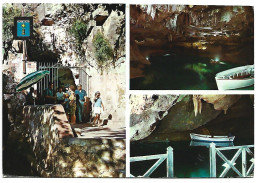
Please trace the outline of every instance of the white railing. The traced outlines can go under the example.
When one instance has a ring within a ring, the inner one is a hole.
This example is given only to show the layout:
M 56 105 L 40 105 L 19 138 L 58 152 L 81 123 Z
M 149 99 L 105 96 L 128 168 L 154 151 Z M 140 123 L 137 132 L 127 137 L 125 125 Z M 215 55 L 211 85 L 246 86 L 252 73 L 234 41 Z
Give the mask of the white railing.
M 251 174 L 254 168 L 254 155 L 250 149 L 250 148 L 254 148 L 254 145 L 235 146 L 229 147 L 222 147 L 216 148 L 216 144 L 212 143 L 210 145 L 210 177 L 217 177 L 216 172 L 216 159 L 217 155 L 225 162 L 223 165 L 225 168 L 223 172 L 221 173 L 219 177 L 225 177 L 228 172 L 230 169 L 234 171 L 239 177 L 249 177 Z M 236 150 L 237 148 L 237 151 L 231 160 L 229 160 L 225 157 L 221 151 L 232 150 Z M 242 157 L 242 172 L 241 172 L 235 167 L 236 161 L 240 155 L 241 153 Z M 253 158 L 248 161 L 251 161 L 251 164 L 249 168 L 247 170 L 247 153 Z
M 140 177 L 149 177 L 164 160 L 167 159 L 167 177 L 173 178 L 174 177 L 173 166 L 173 148 L 169 146 L 167 149 L 167 150 L 166 154 L 150 155 L 146 156 L 130 157 L 130 163 L 133 162 L 149 160 L 159 159 L 158 160 L 152 167 L 147 170 L 145 174 L 141 176 L 137 176 Z M 135 177 L 134 175 L 130 174 L 130 177 Z

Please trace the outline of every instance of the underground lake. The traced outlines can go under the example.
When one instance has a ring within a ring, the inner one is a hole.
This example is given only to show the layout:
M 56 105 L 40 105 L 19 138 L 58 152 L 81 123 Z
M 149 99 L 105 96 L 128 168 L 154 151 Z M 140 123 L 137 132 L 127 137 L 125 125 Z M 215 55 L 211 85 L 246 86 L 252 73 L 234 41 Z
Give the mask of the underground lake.
M 144 76 L 131 79 L 130 82 L 130 89 L 135 90 L 148 90 L 152 89 L 163 90 L 202 90 L 218 90 L 215 78 L 216 74 L 222 71 L 241 66 L 240 64 L 220 61 L 212 62 L 212 58 L 200 56 L 195 56 L 187 54 L 183 54 L 167 53 L 169 54 L 157 55 L 149 57 L 149 62 L 152 63 L 144 68 Z M 250 90 L 254 89 L 254 86 L 250 86 L 242 89 L 245 90 Z M 218 58 L 214 58 L 214 60 L 218 60 Z

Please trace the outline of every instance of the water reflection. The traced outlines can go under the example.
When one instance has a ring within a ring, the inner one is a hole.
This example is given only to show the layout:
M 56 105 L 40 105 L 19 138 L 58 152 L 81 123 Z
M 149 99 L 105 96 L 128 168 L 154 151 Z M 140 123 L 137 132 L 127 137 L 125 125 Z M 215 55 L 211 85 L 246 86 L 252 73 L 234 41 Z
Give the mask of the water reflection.
M 151 64 L 144 69 L 144 77 L 131 79 L 130 86 L 131 89 L 157 89 L 159 90 L 164 89 L 164 90 L 171 89 L 186 90 L 207 89 L 205 90 L 217 89 L 217 87 L 215 79 L 215 75 L 219 72 L 239 66 L 239 64 L 235 64 L 225 63 L 222 64 L 210 61 L 211 58 L 205 57 L 184 55 L 180 55 L 172 53 L 167 54 L 163 55 L 150 56 L 149 61 Z
M 205 143 L 196 141 L 169 141 L 167 142 L 156 142 L 152 143 L 136 142 L 131 142 L 130 149 L 130 157 L 139 156 L 151 155 L 162 154 L 166 153 L 166 149 L 169 145 L 174 148 L 174 176 L 177 178 L 210 177 L 209 150 L 209 143 Z M 157 161 L 153 160 L 151 161 L 145 161 L 135 162 L 130 164 L 130 170 L 131 174 L 136 175 L 142 175 Z M 237 146 L 250 144 L 254 144 L 254 139 L 252 138 L 247 139 L 239 138 L 239 135 L 236 134 L 236 140 L 233 145 L 233 142 L 223 143 L 214 143 L 218 146 Z M 149 176 L 152 178 L 166 177 L 166 161 L 165 161 Z M 234 155 L 235 151 L 226 151 L 222 153 L 231 160 Z M 221 159 L 217 165 L 217 170 L 223 170 L 224 166 Z M 237 161 L 236 167 L 240 170 L 242 166 L 241 161 Z M 236 177 L 236 173 L 230 171 L 229 177 Z
M 190 143 L 190 146 L 202 146 L 209 147 L 211 142 L 207 142 L 195 141 L 192 140 Z M 234 146 L 233 142 L 216 142 L 215 144 L 217 145 L 215 146 L 222 147 Z

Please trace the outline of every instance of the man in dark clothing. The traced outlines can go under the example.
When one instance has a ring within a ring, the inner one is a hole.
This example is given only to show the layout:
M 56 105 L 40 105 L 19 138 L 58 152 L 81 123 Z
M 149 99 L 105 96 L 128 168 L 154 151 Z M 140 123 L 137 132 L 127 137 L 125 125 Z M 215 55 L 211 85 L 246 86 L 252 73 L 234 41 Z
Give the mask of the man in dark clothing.
M 86 105 L 87 103 L 86 104 L 87 99 L 87 95 L 86 91 L 82 89 L 82 85 L 80 84 L 78 85 L 77 86 L 77 91 L 76 89 L 75 94 L 79 96 L 79 103 L 77 103 L 77 114 L 78 112 L 77 118 L 79 123 L 83 122 L 83 113 L 85 110 Z
M 55 99 L 56 97 L 54 96 L 53 85 L 54 87 L 53 83 L 49 82 L 48 88 L 46 88 L 44 92 L 45 100 L 45 104 L 53 104 L 55 103 Z
M 26 96 L 26 105 L 34 105 L 34 99 L 35 99 L 33 95 L 34 91 L 34 88 L 32 87 L 31 86 L 30 91 Z

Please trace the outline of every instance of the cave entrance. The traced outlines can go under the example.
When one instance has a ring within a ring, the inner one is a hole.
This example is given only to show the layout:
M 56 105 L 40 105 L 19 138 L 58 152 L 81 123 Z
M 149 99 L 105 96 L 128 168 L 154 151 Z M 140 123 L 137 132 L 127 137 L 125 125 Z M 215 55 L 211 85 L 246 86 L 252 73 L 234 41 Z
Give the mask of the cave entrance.
M 66 87 L 66 85 L 74 85 L 81 84 L 83 89 L 89 93 L 90 91 L 90 80 L 91 76 L 86 72 L 86 67 L 74 66 L 65 66 L 59 63 L 49 62 L 39 62 L 38 65 L 38 70 L 46 70 L 50 71 L 50 74 L 46 77 L 42 79 L 39 83 L 37 83 L 38 96 L 43 96 L 44 90 L 48 87 L 48 83 L 51 82 L 54 84 L 54 92 L 55 90 L 56 92 L 59 87 Z

